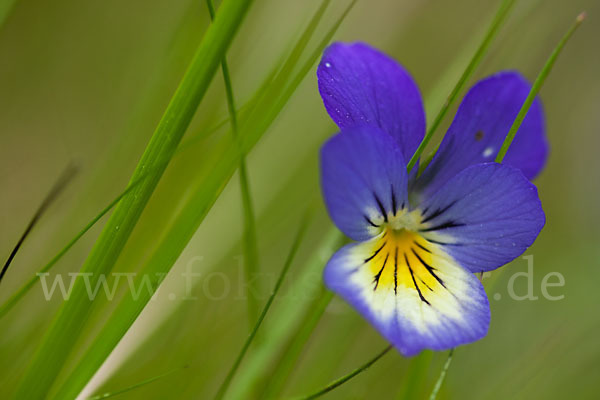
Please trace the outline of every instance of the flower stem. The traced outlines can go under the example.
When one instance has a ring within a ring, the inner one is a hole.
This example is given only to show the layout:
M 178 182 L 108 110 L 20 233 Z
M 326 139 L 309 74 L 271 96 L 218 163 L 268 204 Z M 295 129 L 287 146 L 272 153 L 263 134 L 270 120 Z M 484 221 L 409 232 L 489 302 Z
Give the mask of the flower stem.
M 242 154 L 239 138 L 238 121 L 231 79 L 225 55 L 222 60 L 221 65 L 232 131 L 235 139 L 240 147 L 239 176 L 244 218 L 244 230 L 243 237 L 245 277 L 247 282 L 248 314 L 250 325 L 254 323 L 258 314 L 259 305 L 258 292 L 260 290 L 255 282 L 255 278 L 258 271 L 258 248 L 256 230 L 256 223 L 250 189 L 245 158 Z M 215 10 L 212 0 L 206 0 L 211 20 L 215 19 Z
M 274 300 L 294 259 L 308 225 L 309 218 L 307 216 L 303 218 L 287 258 L 272 292 L 252 330 L 245 342 L 237 357 L 216 394 L 215 399 L 222 399 L 224 396 L 242 360 L 262 323 Z
M 440 389 L 444 381 L 449 367 L 451 363 L 453 357 L 454 349 L 451 349 L 449 352 L 448 357 L 437 380 L 435 385 L 429 398 L 429 400 L 435 400 Z
M 433 136 L 438 127 L 446 114 L 449 108 L 456 99 L 459 93 L 482 59 L 502 24 L 505 20 L 514 4 L 516 0 L 503 0 L 484 38 L 463 73 L 439 111 L 431 126 L 407 165 L 408 172 L 410 172 L 415 165 Z
M 301 397 L 297 400 L 309 400 L 317 398 L 325 394 L 338 387 L 362 372 L 366 370 L 377 361 L 387 353 L 393 346 L 389 345 L 375 357 L 360 367 L 356 368 L 355 370 L 344 376 L 335 380 L 328 385 L 324 388 L 312 394 L 307 396 Z
M 538 75 L 528 95 L 512 125 L 499 151 L 495 160 L 496 162 L 501 163 L 507 152 L 515 136 L 535 98 L 553 67 L 554 63 L 568 41 L 576 30 L 585 19 L 585 13 L 580 13 L 573 24 L 559 42 L 553 51 Z

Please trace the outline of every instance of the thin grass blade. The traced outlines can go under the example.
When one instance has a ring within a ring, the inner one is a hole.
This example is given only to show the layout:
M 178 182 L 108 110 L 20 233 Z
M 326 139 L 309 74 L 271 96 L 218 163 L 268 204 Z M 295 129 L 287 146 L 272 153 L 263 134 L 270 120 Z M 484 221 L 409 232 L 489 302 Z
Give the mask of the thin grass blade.
M 127 241 L 143 210 L 174 153 L 209 85 L 209 84 L 252 1 L 225 0 L 214 23 L 210 26 L 201 42 L 188 70 L 182 80 L 146 149 L 130 181 L 135 181 L 148 170 L 153 171 L 118 204 L 82 268 L 82 272 L 92 272 L 90 282 L 95 285 L 100 277 L 109 273 Z M 17 390 L 17 398 L 40 398 L 46 396 L 82 330 L 93 303 L 88 299 L 85 285 L 82 279 L 77 279 L 73 287 L 71 298 L 63 304 L 24 375 Z
M 247 288 L 246 295 L 248 299 L 248 315 L 250 326 L 257 318 L 259 307 L 259 300 L 257 296 L 260 291 L 258 280 L 254 279 L 258 271 L 259 262 L 257 237 L 256 232 L 256 224 L 245 158 L 244 156 L 240 156 L 239 170 L 240 188 L 242 201 L 244 220 L 244 227 L 243 240 L 245 276 Z M 235 100 L 233 92 L 232 84 L 226 57 L 224 57 L 221 66 L 231 124 L 231 127 L 234 138 L 239 146 L 238 118 L 236 113 Z M 214 20 L 215 14 L 214 6 L 212 0 L 206 0 L 207 5 L 211 19 Z
M 59 195 L 67 186 L 76 174 L 77 170 L 73 165 L 69 165 L 61 174 L 44 199 L 34 214 L 20 238 L 7 259 L 0 273 L 0 282 L 1 282 L 7 271 L 12 261 L 28 236 L 39 220 L 48 208 L 56 199 Z
M 434 400 L 436 399 L 439 392 L 444 381 L 453 357 L 454 349 L 451 349 L 449 352 L 448 357 L 435 384 L 431 394 L 430 395 L 429 400 Z
M 224 137 L 207 162 L 214 163 L 213 171 L 191 187 L 189 196 L 174 219 L 170 230 L 164 233 L 163 240 L 156 249 L 148 262 L 134 279 L 135 288 L 149 276 L 151 285 L 156 288 L 160 281 L 158 277 L 166 274 L 175 262 L 193 235 L 235 171 L 239 163 L 240 156 L 248 153 L 269 127 L 288 101 L 297 86 L 319 57 L 322 47 L 314 52 L 304 64 L 298 73 L 293 75 L 295 64 L 303 52 L 297 49 L 305 48 L 310 38 L 302 35 L 295 48 L 253 109 L 248 111 L 248 118 L 240 122 L 241 154 L 239 145 L 230 137 Z M 114 312 L 111 321 L 101 331 L 98 337 L 91 345 L 58 393 L 57 398 L 68 398 L 76 396 L 101 365 L 139 315 L 151 297 L 151 293 L 143 293 L 135 300 L 130 296 L 125 296 Z M 219 13 L 214 23 L 219 22 Z
M 446 101 L 442 106 L 432 124 L 428 130 L 425 136 L 407 165 L 408 172 L 410 172 L 415 165 L 436 131 L 446 114 L 449 108 L 453 103 L 469 78 L 475 70 L 479 64 L 499 30 L 514 5 L 516 0 L 503 0 L 496 14 L 493 19 L 487 32 L 477 50 L 471 59 L 460 78 L 449 95 Z
M 585 19 L 585 13 L 581 13 L 577 17 L 574 23 L 561 39 L 553 51 L 538 75 L 526 99 L 512 125 L 499 151 L 495 160 L 496 162 L 501 163 L 507 152 L 516 134 L 532 104 L 552 69 L 559 55 L 562 51 L 564 47 L 577 29 Z
M 280 359 L 271 377 L 261 398 L 268 399 L 272 399 L 279 398 L 287 380 L 305 345 L 321 318 L 333 297 L 333 292 L 329 291 L 323 286 L 321 294 L 313 303 L 304 317 L 300 326 L 300 330 L 296 335 Z
M 219 400 L 223 398 L 250 345 L 255 337 L 283 282 L 299 248 L 307 228 L 309 217 L 305 216 L 302 220 L 291 248 L 284 265 L 273 289 L 255 325 L 239 353 L 231 368 L 226 376 L 217 393 L 214 399 Z
M 162 374 L 149 378 L 130 386 L 114 391 L 110 392 L 106 392 L 101 394 L 90 397 L 86 400 L 99 400 L 114 397 L 131 391 L 147 385 L 157 381 L 176 372 L 180 371 L 183 367 L 181 368 L 177 368 Z
M 322 389 L 312 394 L 307 396 L 299 397 L 298 400 L 310 400 L 318 398 L 340 386 L 359 374 L 365 371 L 392 349 L 391 345 L 387 347 L 372 359 L 363 365 L 357 368 L 348 374 L 333 381 L 328 385 Z

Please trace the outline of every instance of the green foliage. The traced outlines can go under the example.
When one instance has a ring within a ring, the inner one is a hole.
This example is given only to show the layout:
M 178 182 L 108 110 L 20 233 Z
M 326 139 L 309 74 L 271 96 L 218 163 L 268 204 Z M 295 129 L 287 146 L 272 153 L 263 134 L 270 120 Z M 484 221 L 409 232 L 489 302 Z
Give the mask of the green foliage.
M 209 398 L 215 395 L 248 337 L 247 302 L 238 297 L 236 257 L 252 244 L 260 256 L 261 289 L 273 287 L 308 202 L 319 198 L 318 148 L 336 129 L 321 106 L 313 71 L 316 62 L 342 22 L 340 41 L 365 40 L 385 50 L 409 68 L 424 93 L 431 122 L 420 155 L 430 153 L 469 82 L 502 69 L 515 68 L 533 78 L 559 38 L 566 17 L 587 8 L 590 15 L 597 15 L 598 5 L 590 0 L 570 2 L 532 0 L 487 2 L 360 2 L 346 20 L 352 2 L 342 0 L 256 1 L 230 49 L 226 49 L 241 16 L 217 16 L 213 26 L 203 2 L 122 1 L 35 3 L 9 1 L 0 4 L 0 84 L 5 94 L 0 109 L 3 126 L 0 154 L 5 202 L 1 246 L 7 254 L 67 157 L 83 161 L 80 176 L 31 233 L 0 287 L 0 378 L 3 398 L 99 398 L 104 396 L 128 399 Z M 506 293 L 512 275 L 527 268 L 521 258 L 484 283 L 492 306 L 492 324 L 487 339 L 458 349 L 436 398 L 528 399 L 593 398 L 596 391 L 599 321 L 588 310 L 597 301 L 598 192 L 589 181 L 590 172 L 600 168 L 595 150 L 597 123 L 593 108 L 600 96 L 594 42 L 599 28 L 590 22 L 569 45 L 541 93 L 552 151 L 547 169 L 538 183 L 549 225 L 527 255 L 535 255 L 534 291 L 539 301 L 512 301 Z M 317 210 L 293 265 L 272 301 L 260 290 L 257 304 L 269 302 L 269 311 L 255 340 L 249 345 L 224 397 L 229 399 L 286 398 L 325 386 L 328 398 L 417 398 L 429 395 L 443 371 L 448 354 L 428 352 L 409 361 L 392 351 L 358 376 L 355 369 L 387 345 L 353 310 L 321 286 L 321 271 L 329 256 L 344 243 L 342 235 L 332 226 L 322 206 Z M 67 306 L 44 299 L 35 271 L 61 276 L 77 271 L 88 254 L 83 271 L 131 273 L 157 278 L 150 283 L 155 287 L 169 273 L 156 296 L 143 292 L 135 301 L 121 284 L 113 302 L 100 298 L 90 304 L 79 280 Z M 187 64 L 198 66 L 189 93 L 176 92 L 186 105 L 158 125 L 164 140 L 153 138 L 134 176 L 129 178 Z M 194 255 L 202 255 L 201 276 L 194 284 L 195 301 L 171 301 L 163 292 L 180 295 L 184 291 L 176 276 Z M 542 299 L 539 286 L 546 273 L 561 271 L 568 283 L 553 293 L 567 295 L 563 302 Z M 224 299 L 210 299 L 206 293 L 211 272 L 233 285 Z M 244 210 L 254 210 L 254 238 L 244 235 Z M 192 54 L 205 30 L 203 62 Z M 219 8 L 240 11 L 243 2 L 224 0 Z M 221 76 L 214 76 L 228 51 L 224 91 Z M 517 294 L 528 290 L 521 278 L 516 280 Z M 245 165 L 240 184 L 231 178 Z M 518 128 L 516 120 L 505 149 Z M 101 219 L 114 210 L 109 222 Z
M 143 177 L 141 182 L 119 202 L 82 269 L 84 273 L 91 273 L 91 280 L 95 286 L 101 276 L 109 273 L 127 241 L 143 210 L 190 123 L 196 109 L 203 97 L 213 76 L 245 13 L 250 5 L 250 1 L 227 0 L 223 5 L 218 19 L 206 33 L 187 72 L 168 106 L 131 179 L 132 183 Z M 83 279 L 77 279 L 71 297 L 62 307 L 24 376 L 17 392 L 17 398 L 37 398 L 47 393 L 71 349 L 74 341 L 81 331 L 87 319 L 92 302 L 88 299 Z

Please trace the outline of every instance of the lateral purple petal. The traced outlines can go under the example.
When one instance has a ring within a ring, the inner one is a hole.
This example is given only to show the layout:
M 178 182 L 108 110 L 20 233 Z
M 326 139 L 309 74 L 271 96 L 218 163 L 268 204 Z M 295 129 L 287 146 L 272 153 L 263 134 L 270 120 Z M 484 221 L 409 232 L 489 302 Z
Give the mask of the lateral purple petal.
M 535 187 L 523 174 L 520 170 L 510 166 L 493 163 L 474 165 L 464 170 L 450 180 L 436 193 L 417 207 L 423 215 L 421 223 L 420 233 L 426 240 L 439 245 L 461 265 L 473 272 L 489 271 L 504 265 L 520 255 L 534 242 L 545 223 L 545 216 Z
M 400 143 L 405 159 L 410 158 L 423 138 L 425 130 L 425 115 L 421 97 L 417 86 L 407 71 L 393 59 L 364 43 L 354 43 L 350 44 L 334 43 L 326 49 L 317 71 L 319 90 L 327 111 L 336 124 L 341 128 L 346 128 L 364 124 L 377 125 Z
M 459 172 L 471 165 L 494 161 L 497 154 L 510 128 L 530 90 L 530 84 L 518 72 L 501 72 L 479 82 L 471 88 L 460 105 L 455 118 L 443 140 L 434 158 L 417 183 L 417 191 L 432 193 Z M 545 135 L 544 117 L 541 102 L 537 98 L 532 105 L 502 163 L 519 168 L 529 180 L 533 179 L 541 171 L 547 158 L 548 144 Z
M 407 205 L 407 181 L 406 166 L 400 147 L 390 135 L 373 126 L 364 126 L 346 129 L 326 142 L 321 151 L 321 186 L 327 209 L 333 221 L 340 230 L 353 240 L 361 241 L 373 237 L 381 231 L 384 223 Z

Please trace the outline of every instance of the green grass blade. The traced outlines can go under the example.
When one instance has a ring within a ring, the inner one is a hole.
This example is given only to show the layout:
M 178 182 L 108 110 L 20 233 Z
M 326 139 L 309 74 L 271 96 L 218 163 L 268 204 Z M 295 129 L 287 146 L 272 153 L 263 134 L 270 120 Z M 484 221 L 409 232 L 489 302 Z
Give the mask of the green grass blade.
M 223 398 L 230 384 L 250 345 L 255 337 L 281 286 L 294 259 L 298 249 L 306 231 L 309 219 L 308 217 L 304 217 L 299 228 L 284 265 L 273 289 L 255 325 L 226 376 L 217 393 L 215 399 L 219 400 Z
M 301 274 L 295 278 L 293 289 L 302 291 L 305 302 L 294 298 L 286 297 L 281 298 L 281 304 L 271 318 L 273 322 L 269 324 L 268 333 L 260 347 L 254 350 L 246 359 L 244 368 L 239 373 L 230 390 L 230 398 L 243 398 L 248 397 L 248 393 L 252 392 L 261 379 L 271 373 L 270 368 L 277 356 L 287 348 L 290 338 L 294 336 L 304 321 L 302 317 L 307 314 L 312 303 L 307 300 L 317 298 L 323 285 L 317 285 L 321 280 L 324 258 L 333 254 L 342 244 L 343 235 L 335 227 L 331 227 L 322 237 L 318 246 L 301 269 Z
M 453 357 L 454 349 L 451 349 L 449 352 L 448 357 L 436 382 L 433 389 L 431 394 L 430 395 L 429 400 L 435 400 L 444 381 Z
M 317 59 L 322 49 L 312 54 L 297 74 L 292 75 L 296 63 L 303 52 L 297 49 L 305 48 L 310 38 L 302 35 L 295 48 L 271 83 L 267 85 L 264 93 L 256 102 L 255 106 L 249 111 L 247 119 L 240 121 L 240 139 L 242 139 L 241 154 L 239 144 L 234 141 L 232 137 L 225 137 L 212 153 L 209 166 L 214 164 L 211 174 L 195 182 L 185 203 L 173 220 L 170 230 L 163 235 L 163 240 L 154 251 L 148 262 L 134 279 L 136 288 L 146 276 L 151 278 L 153 287 L 157 287 L 161 276 L 169 271 L 193 235 L 237 168 L 240 156 L 248 153 L 269 127 L 288 101 L 297 86 Z M 115 310 L 110 323 L 106 324 L 58 392 L 57 398 L 68 398 L 76 396 L 125 334 L 150 299 L 151 293 L 144 292 L 135 300 L 130 296 L 125 296 Z M 218 13 L 215 23 L 219 21 Z
M 469 78 L 475 70 L 479 64 L 497 33 L 502 24 L 506 19 L 516 0 L 503 0 L 498 10 L 491 23 L 489 28 L 480 45 L 468 64 L 463 73 L 439 111 L 431 126 L 407 165 L 407 170 L 410 172 L 415 165 L 440 124 L 445 116 L 449 108 L 453 103 Z
M 258 286 L 258 282 L 255 278 L 258 271 L 259 260 L 255 218 L 253 204 L 250 192 L 250 186 L 247 171 L 245 157 L 241 155 L 238 171 L 239 175 L 244 219 L 243 248 L 245 275 L 247 282 L 248 316 L 250 325 L 255 322 L 258 314 L 259 306 L 258 294 L 261 290 Z M 239 139 L 238 122 L 231 79 L 227 62 L 224 56 L 221 66 L 226 94 L 227 103 L 230 116 L 232 132 L 236 141 Z M 206 0 L 207 5 L 211 19 L 214 20 L 215 12 L 212 0 Z
M 271 399 L 279 398 L 287 380 L 306 343 L 317 325 L 333 297 L 333 292 L 330 291 L 323 287 L 321 295 L 316 300 L 309 309 L 302 321 L 299 331 L 293 339 L 291 343 L 277 363 L 277 367 L 268 382 L 264 393 L 260 398 Z
M 90 397 L 86 400 L 99 400 L 109 398 L 123 394 L 157 381 L 176 372 L 181 370 L 181 368 L 177 368 L 162 374 L 149 378 L 130 386 L 114 391 L 110 392 L 106 392 L 101 394 Z
M 393 348 L 390 345 L 373 358 L 363 365 L 357 368 L 348 374 L 335 380 L 328 385 L 322 389 L 310 395 L 298 398 L 298 400 L 310 400 L 318 398 L 340 386 L 354 377 L 368 369 L 371 366 Z
M 191 63 L 147 147 L 130 181 L 135 181 L 148 170 L 152 171 L 119 203 L 83 266 L 81 271 L 93 273 L 90 280 L 94 286 L 100 276 L 110 271 L 124 246 L 165 169 L 168 162 L 175 151 L 209 85 L 220 62 L 252 1 L 225 0 L 215 21 L 208 29 Z M 77 279 L 73 287 L 72 298 L 64 303 L 28 367 L 17 390 L 17 398 L 40 398 L 46 396 L 82 329 L 89 314 L 92 302 L 88 300 L 85 286 L 81 279 Z
M 244 375 L 236 381 L 232 397 L 237 398 L 245 396 L 264 370 L 269 362 L 280 349 L 290 335 L 296 325 L 295 320 L 301 316 L 307 304 L 296 302 L 287 305 L 286 311 L 279 316 L 279 323 L 271 330 L 270 334 L 263 347 L 258 351 L 254 353 L 249 367 L 244 369 Z M 325 235 L 321 245 L 307 264 L 303 278 L 298 280 L 298 284 L 310 285 L 313 280 L 312 274 L 320 275 L 319 271 L 323 264 L 318 255 L 325 253 L 331 254 L 344 237 L 336 228 L 332 227 Z M 306 74 L 322 53 L 333 37 L 335 33 L 356 3 L 354 0 L 347 7 L 326 33 L 303 66 L 291 85 L 298 85 L 302 76 Z M 293 86 L 288 89 L 289 96 L 293 90 Z
M 0 273 L 0 282 L 1 282 L 7 271 L 12 261 L 28 236 L 39 220 L 48 208 L 65 188 L 75 175 L 77 170 L 73 165 L 69 165 L 61 174 L 40 205 L 34 214 L 23 233 L 4 264 Z
M 557 58 L 573 34 L 585 19 L 585 13 L 581 13 L 570 28 L 561 39 L 553 51 L 538 75 L 526 99 L 512 125 L 499 151 L 495 160 L 496 162 L 501 163 L 507 152 L 516 134 L 532 104 L 552 69 L 555 63 Z
M 0 320 L 28 293 L 38 280 L 38 274 L 46 273 L 50 271 L 63 256 L 103 217 L 126 195 L 138 184 L 139 184 L 145 176 L 144 174 L 136 181 L 128 185 L 127 188 L 116 197 L 103 209 L 95 216 L 66 244 L 55 256 L 8 299 L 0 306 Z M 230 122 L 230 119 L 225 119 L 212 127 L 198 133 L 188 139 L 183 141 L 178 147 L 175 156 L 188 149 L 192 145 L 200 140 L 208 137 Z M 243 105 L 240 110 L 244 109 L 249 105 Z M 257 94 L 262 93 L 260 88 Z
M 140 182 L 140 179 L 127 187 L 125 191 L 124 191 L 114 199 L 90 221 L 46 264 L 43 268 L 39 270 L 38 274 L 50 271 L 55 264 L 70 250 L 75 243 L 105 215 L 126 195 Z M 38 280 L 37 273 L 36 275 L 31 278 L 0 307 L 0 319 L 5 316 L 34 285 Z

